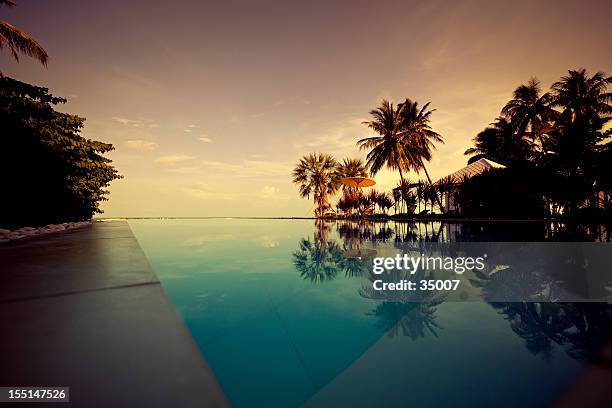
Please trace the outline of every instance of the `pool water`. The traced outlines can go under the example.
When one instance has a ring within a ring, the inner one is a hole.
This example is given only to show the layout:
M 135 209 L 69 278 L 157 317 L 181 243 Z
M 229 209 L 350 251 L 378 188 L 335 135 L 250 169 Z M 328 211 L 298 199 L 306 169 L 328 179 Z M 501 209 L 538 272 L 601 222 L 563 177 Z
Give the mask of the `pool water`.
M 351 265 L 351 259 L 338 260 L 337 255 L 357 244 L 391 251 L 397 239 L 474 239 L 474 232 L 490 235 L 486 239 L 503 239 L 505 232 L 492 228 L 465 228 L 458 224 L 379 224 L 367 226 L 336 222 L 322 225 L 311 220 L 206 219 L 198 220 L 129 220 L 131 227 L 165 289 L 231 403 L 234 407 L 353 406 L 548 406 L 577 378 L 585 364 L 612 335 L 609 331 L 575 327 L 573 314 L 597 315 L 598 323 L 612 325 L 607 304 L 581 304 L 578 311 L 571 305 L 539 304 L 492 304 L 485 302 L 443 302 L 404 303 L 366 299 L 361 292 L 360 266 Z

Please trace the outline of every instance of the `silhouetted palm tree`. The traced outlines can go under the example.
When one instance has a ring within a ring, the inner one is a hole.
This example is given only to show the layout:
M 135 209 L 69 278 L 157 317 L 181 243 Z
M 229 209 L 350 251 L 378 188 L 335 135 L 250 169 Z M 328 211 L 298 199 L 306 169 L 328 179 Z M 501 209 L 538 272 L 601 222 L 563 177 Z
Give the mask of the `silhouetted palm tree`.
M 513 130 L 520 136 L 527 136 L 534 140 L 538 140 L 542 146 L 542 137 L 548 130 L 557 113 L 550 105 L 552 98 L 549 93 L 541 94 L 540 82 L 535 78 L 531 78 L 527 84 L 523 84 L 516 88 L 513 94 L 513 99 L 508 102 L 502 109 L 501 113 L 508 119 Z
M 590 76 L 585 69 L 575 71 L 571 71 L 559 81 L 552 85 L 553 96 L 552 105 L 561 110 L 554 125 L 555 129 L 550 135 L 548 149 L 551 153 L 547 158 L 548 166 L 555 169 L 557 173 L 567 179 L 562 183 L 569 193 L 568 212 L 575 213 L 581 204 L 593 190 L 600 189 L 601 180 L 597 175 L 604 169 L 597 165 L 600 152 L 605 149 L 601 144 L 610 134 L 610 130 L 605 130 L 606 124 L 610 121 L 612 112 L 612 94 L 607 92 L 607 88 L 612 82 L 612 77 L 607 77 L 602 71 Z M 612 170 L 608 162 L 607 172 Z
M 340 184 L 338 177 L 338 165 L 335 159 L 331 155 L 319 153 L 313 153 L 301 158 L 293 172 L 293 182 L 299 186 L 300 196 L 309 198 L 312 193 L 314 199 L 315 207 L 315 216 L 320 217 L 330 208 L 328 200 L 329 196 L 334 194 L 338 189 Z
M 377 198 L 376 203 L 383 213 L 386 215 L 388 210 L 393 206 L 393 201 L 391 197 L 386 193 L 382 192 L 378 194 Z
M 595 126 L 602 125 L 609 121 L 611 117 L 602 117 L 602 115 L 608 115 L 612 114 L 612 94 L 607 92 L 607 86 L 612 84 L 612 77 L 606 77 L 605 73 L 599 72 L 590 77 L 585 69 L 581 69 L 576 71 L 570 70 L 567 76 L 562 77 L 560 81 L 556 82 L 551 86 L 553 93 L 552 105 L 561 108 L 560 121 L 566 123 Z
M 401 199 L 405 206 L 405 212 L 408 213 L 410 212 L 410 206 L 416 203 L 413 196 L 410 191 L 411 187 L 410 182 L 406 179 L 400 181 L 394 191 L 398 191 Z
M 367 165 L 373 175 L 374 175 L 385 166 L 390 169 L 398 170 L 400 174 L 400 178 L 404 179 L 403 172 L 408 171 L 411 165 L 411 158 L 407 157 L 405 146 L 404 137 L 401 129 L 400 112 L 399 107 L 394 107 L 394 104 L 384 99 L 379 107 L 369 112 L 374 120 L 362 122 L 378 134 L 375 136 L 362 139 L 357 142 L 361 150 L 371 149 L 367 156 Z
M 6 48 L 7 48 L 15 60 L 19 62 L 19 54 L 23 54 L 36 59 L 46 67 L 48 57 L 47 53 L 37 41 L 21 30 L 13 25 L 2 19 L 0 19 L 0 50 Z M 0 6 L 6 6 L 10 8 L 16 5 L 14 2 L 7 0 L 0 0 Z M 0 71 L 0 76 L 2 75 Z
M 397 207 L 399 203 L 400 205 L 400 212 L 401 210 L 401 193 L 399 189 L 398 188 L 394 188 L 392 191 L 393 204 L 394 208 L 394 213 L 397 214 Z
M 339 177 L 343 178 L 350 177 L 368 177 L 368 172 L 364 163 L 362 159 L 354 158 L 345 158 L 338 166 L 338 173 Z
M 507 165 L 527 160 L 531 153 L 531 145 L 527 139 L 521 136 L 515 134 L 513 125 L 504 117 L 500 117 L 488 127 L 482 131 L 473 139 L 475 147 L 469 148 L 463 153 L 472 157 L 468 160 L 468 164 L 472 163 L 482 158 L 485 158 L 502 164 Z
M 417 172 L 423 170 L 429 182 L 432 182 L 424 163 L 426 161 L 430 161 L 432 157 L 432 150 L 436 148 L 434 142 L 440 143 L 444 143 L 442 136 L 436 132 L 432 130 L 429 124 L 431 115 L 436 110 L 428 110 L 429 102 L 419 109 L 418 102 L 407 99 L 399 105 L 402 135 L 404 136 L 405 144 L 407 155 L 411 159 L 409 164 L 412 169 Z

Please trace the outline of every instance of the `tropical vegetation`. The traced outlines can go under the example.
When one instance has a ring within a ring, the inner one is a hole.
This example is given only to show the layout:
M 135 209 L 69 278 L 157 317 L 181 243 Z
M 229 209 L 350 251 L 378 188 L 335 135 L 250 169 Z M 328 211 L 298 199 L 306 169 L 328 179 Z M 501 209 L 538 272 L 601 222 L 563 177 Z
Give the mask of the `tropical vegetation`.
M 113 145 L 85 138 L 81 135 L 85 118 L 57 111 L 55 106 L 65 103 L 65 99 L 50 94 L 48 89 L 27 84 L 5 76 L 0 79 L 0 127 L 2 131 L 2 148 L 0 152 L 0 181 L 3 191 L 3 198 L 0 202 L 0 227 L 7 228 L 26 225 L 30 226 L 89 219 L 96 213 L 101 213 L 99 202 L 106 200 L 107 188 L 111 181 L 120 177 L 108 158 L 103 155 L 113 149 Z
M 612 94 L 606 91 L 612 80 L 601 71 L 591 75 L 584 69 L 570 71 L 551 86 L 549 92 L 543 92 L 538 80 L 533 78 L 527 83 L 516 88 L 510 101 L 502 108 L 498 119 L 474 138 L 474 147 L 467 149 L 465 154 L 471 156 L 470 163 L 483 157 L 502 164 L 507 168 L 484 173 L 462 184 L 458 192 L 458 199 L 465 215 L 510 216 L 520 214 L 525 217 L 593 215 L 611 212 L 612 142 L 608 139 L 612 132 L 607 126 L 612 114 Z
M 444 138 L 430 127 L 433 110 L 428 102 L 422 106 L 410 99 L 398 104 L 385 100 L 370 112 L 371 119 L 363 123 L 375 134 L 357 141 L 357 147 L 367 151 L 365 163 L 359 159 L 347 158 L 341 163 L 336 163 L 332 156 L 319 153 L 303 157 L 294 172 L 294 182 L 300 186 L 300 194 L 307 198 L 313 193 L 315 200 L 315 216 L 354 217 L 387 217 L 391 208 L 397 217 L 452 212 L 454 216 L 506 218 L 533 218 L 556 216 L 608 215 L 612 213 L 612 146 L 609 122 L 612 115 L 612 94 L 607 91 L 612 79 L 601 72 L 591 75 L 585 69 L 571 70 L 545 92 L 537 79 L 533 78 L 515 89 L 510 100 L 501 108 L 499 116 L 473 139 L 474 145 L 465 151 L 469 164 L 485 158 L 497 166 L 474 177 L 458 180 L 448 177 L 433 182 L 425 165 L 431 160 L 437 143 L 444 143 Z M 399 172 L 398 185 L 389 192 L 342 186 L 341 178 L 374 176 L 384 168 Z M 408 179 L 409 172 L 424 173 L 425 179 L 412 182 Z M 337 190 L 342 192 L 335 206 L 329 203 Z M 326 169 L 321 171 L 317 158 L 325 157 Z M 443 204 L 449 196 L 455 204 L 451 210 Z M 326 175 L 306 177 L 307 172 Z

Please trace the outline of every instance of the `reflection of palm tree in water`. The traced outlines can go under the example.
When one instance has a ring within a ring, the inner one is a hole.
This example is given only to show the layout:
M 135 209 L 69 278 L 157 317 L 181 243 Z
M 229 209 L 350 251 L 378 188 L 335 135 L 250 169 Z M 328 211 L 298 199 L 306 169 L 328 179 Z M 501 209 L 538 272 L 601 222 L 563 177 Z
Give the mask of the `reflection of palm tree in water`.
M 400 335 L 409 337 L 413 340 L 425 337 L 427 332 L 437 337 L 440 327 L 435 320 L 436 307 L 445 301 L 447 294 L 442 292 L 432 291 L 413 291 L 392 293 L 376 291 L 371 284 L 365 282 L 359 292 L 361 296 L 367 299 L 378 300 L 379 302 L 373 310 L 368 315 L 377 317 L 376 328 L 385 331 L 390 338 Z M 388 271 L 383 275 L 370 275 L 368 280 L 381 279 L 386 282 L 399 282 L 403 279 L 407 279 L 406 271 L 393 269 Z M 410 280 L 417 281 L 426 277 L 424 271 L 420 270 Z
M 580 360 L 588 360 L 595 357 L 612 337 L 612 309 L 610 304 L 604 303 L 491 303 L 492 306 L 500 311 L 510 323 L 512 330 L 523 339 L 528 350 L 535 355 L 540 355 L 546 360 L 552 359 L 553 344 L 561 345 L 570 357 Z
M 395 337 L 399 335 L 410 337 L 411 340 L 416 340 L 420 338 L 424 338 L 427 332 L 438 338 L 436 330 L 441 328 L 436 322 L 435 317 L 436 307 L 441 301 L 431 303 L 401 302 L 385 302 L 379 303 L 369 315 L 375 315 L 378 319 L 375 327 L 386 332 L 389 337 Z
M 302 239 L 299 244 L 299 248 L 293 254 L 294 265 L 302 277 L 313 282 L 322 282 L 334 279 L 339 273 L 344 272 L 346 277 L 356 277 L 361 276 L 367 262 L 363 259 L 354 257 L 348 257 L 343 254 L 343 249 L 346 249 L 346 244 L 343 248 L 333 240 L 329 240 L 329 234 L 331 227 L 331 223 L 320 220 L 315 221 L 314 243 L 307 239 Z
M 307 239 L 302 239 L 299 245 L 299 249 L 293 253 L 294 265 L 302 277 L 313 282 L 321 282 L 334 279 L 338 273 L 339 267 L 339 262 L 342 256 L 340 247 L 334 242 L 329 242 L 316 239 L 314 243 Z

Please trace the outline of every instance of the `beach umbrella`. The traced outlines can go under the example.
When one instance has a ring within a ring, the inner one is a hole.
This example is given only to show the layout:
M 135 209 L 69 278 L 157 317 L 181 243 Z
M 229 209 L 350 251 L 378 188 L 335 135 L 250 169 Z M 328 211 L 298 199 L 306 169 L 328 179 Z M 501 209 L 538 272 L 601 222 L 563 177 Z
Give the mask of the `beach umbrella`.
M 376 183 L 373 179 L 362 177 L 346 177 L 348 178 L 343 178 L 341 179 L 341 183 L 347 186 L 352 187 L 369 187 L 375 185 Z

